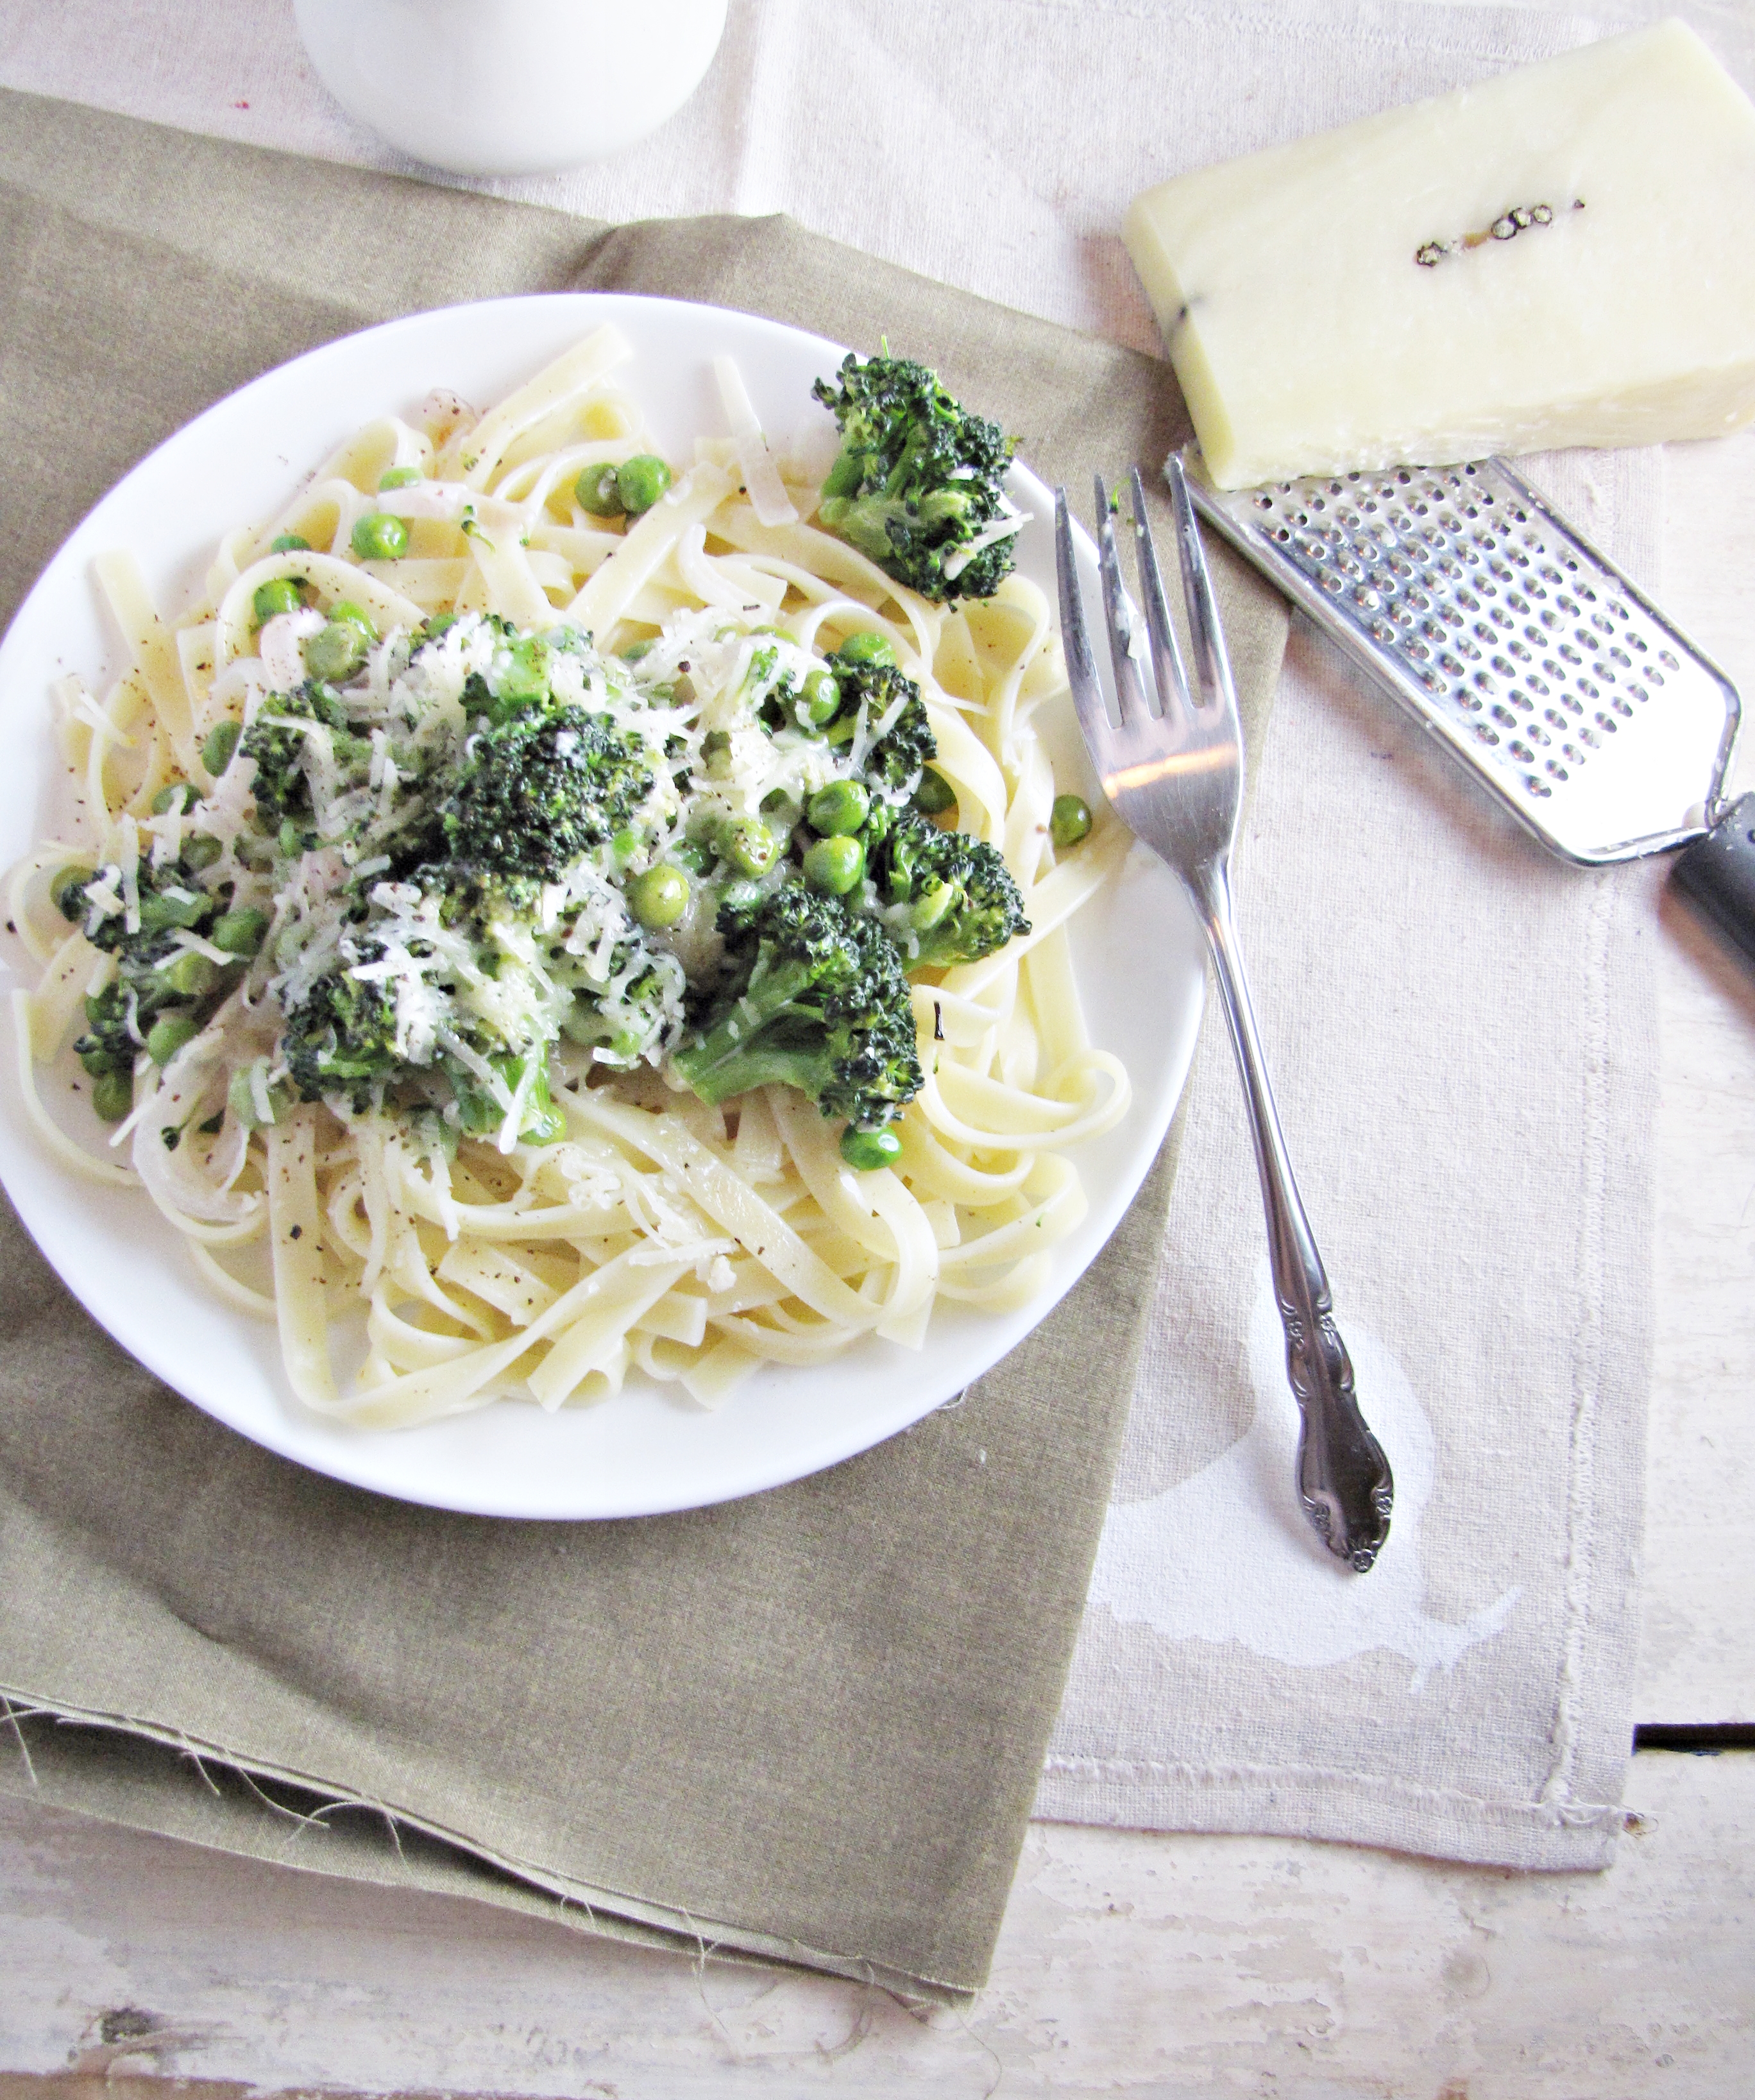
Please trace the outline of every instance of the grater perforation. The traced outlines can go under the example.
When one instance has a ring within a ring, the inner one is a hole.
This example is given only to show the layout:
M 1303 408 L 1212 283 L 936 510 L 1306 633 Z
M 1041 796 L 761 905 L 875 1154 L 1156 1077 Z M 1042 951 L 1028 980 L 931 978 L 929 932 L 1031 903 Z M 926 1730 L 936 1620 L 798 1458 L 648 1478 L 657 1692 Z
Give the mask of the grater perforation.
M 1192 446 L 1184 455 L 1202 513 L 1459 758 L 1545 844 L 1570 859 L 1594 864 L 1685 842 L 1709 829 L 1721 796 L 1741 712 L 1735 687 L 1616 568 L 1502 460 L 1345 473 L 1228 492 L 1210 486 Z

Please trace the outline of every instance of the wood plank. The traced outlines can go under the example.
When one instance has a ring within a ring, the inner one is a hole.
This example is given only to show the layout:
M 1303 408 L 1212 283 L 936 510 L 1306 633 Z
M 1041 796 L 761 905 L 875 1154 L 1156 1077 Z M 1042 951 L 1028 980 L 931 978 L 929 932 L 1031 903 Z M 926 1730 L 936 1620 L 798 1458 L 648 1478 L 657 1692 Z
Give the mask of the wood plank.
M 1209 2095 L 1271 2092 L 1286 2100 L 1374 2093 L 1542 2100 L 1686 2093 L 1691 2100 L 1741 2100 L 1755 2039 L 1755 1976 L 1744 1943 L 1755 1873 L 1755 1757 L 1643 1755 L 1633 1767 L 1638 1825 L 1608 1873 L 1546 1876 L 1443 1865 L 1353 1848 L 1250 1838 L 1161 1837 L 1048 1824 L 1032 1828 L 989 1989 L 969 2013 L 914 2016 L 880 1992 L 822 1979 L 709 1966 L 578 1938 L 564 1929 L 455 1900 L 341 1884 L 0 1801 L 0 2025 L 1 2100 L 173 2100 L 167 2080 L 197 2080 L 188 2100 L 311 2090 L 668 2100 L 827 2091 L 851 2100 L 911 2091 L 970 2097 L 1088 2093 Z
M 1722 1721 L 1755 1718 L 1755 1413 L 1748 1401 L 1755 1353 L 1755 972 L 1665 883 L 1652 883 L 1653 907 L 1660 945 L 1661 1060 L 1656 1262 L 1657 1350 L 1650 1432 L 1643 1631 L 1635 1712 L 1642 1721 Z M 1662 594 L 1667 611 L 1755 701 L 1755 433 L 1666 449 Z M 1740 788 L 1755 787 L 1755 736 L 1745 732 L 1735 779 Z

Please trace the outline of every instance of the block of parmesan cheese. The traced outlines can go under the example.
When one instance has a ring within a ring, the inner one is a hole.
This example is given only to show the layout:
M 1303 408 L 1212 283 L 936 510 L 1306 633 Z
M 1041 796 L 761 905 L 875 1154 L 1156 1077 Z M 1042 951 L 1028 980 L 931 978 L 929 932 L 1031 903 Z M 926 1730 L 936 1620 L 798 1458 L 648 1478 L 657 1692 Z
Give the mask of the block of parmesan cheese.
M 1625 445 L 1721 434 L 1755 417 L 1755 108 L 1689 28 L 1673 20 L 1609 39 L 1466 89 L 1169 181 L 1134 200 L 1125 241 L 1156 309 L 1210 474 L 1224 488 L 1352 469 L 1450 461 L 1561 445 Z

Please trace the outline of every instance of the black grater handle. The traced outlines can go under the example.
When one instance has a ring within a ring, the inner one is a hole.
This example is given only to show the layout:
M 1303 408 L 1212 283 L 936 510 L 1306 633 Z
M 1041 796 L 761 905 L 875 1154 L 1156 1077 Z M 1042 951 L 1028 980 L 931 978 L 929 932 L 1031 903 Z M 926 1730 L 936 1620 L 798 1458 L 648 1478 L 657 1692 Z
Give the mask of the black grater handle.
M 1673 880 L 1751 960 L 1755 962 L 1755 791 L 1740 796 L 1711 832 L 1682 851 L 1673 867 Z

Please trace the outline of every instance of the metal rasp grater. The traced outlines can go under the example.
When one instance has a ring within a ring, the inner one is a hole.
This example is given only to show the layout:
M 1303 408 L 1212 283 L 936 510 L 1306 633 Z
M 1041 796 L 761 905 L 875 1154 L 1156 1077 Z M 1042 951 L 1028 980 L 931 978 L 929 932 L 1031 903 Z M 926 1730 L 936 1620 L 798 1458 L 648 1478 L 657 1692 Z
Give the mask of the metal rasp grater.
M 1210 485 L 1193 445 L 1184 453 L 1197 503 L 1206 518 L 1396 698 L 1551 851 L 1583 865 L 1614 862 L 1704 839 L 1727 818 L 1723 792 L 1742 711 L 1735 688 L 1637 589 L 1503 461 L 1339 474 L 1229 492 Z

